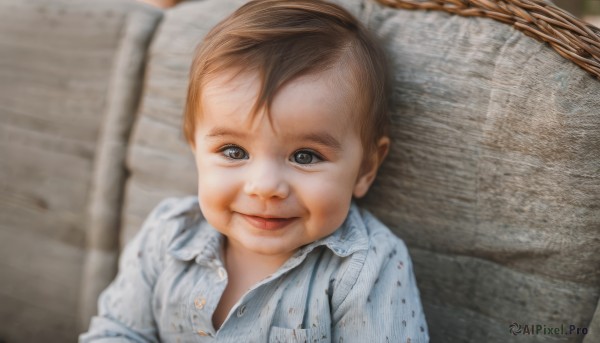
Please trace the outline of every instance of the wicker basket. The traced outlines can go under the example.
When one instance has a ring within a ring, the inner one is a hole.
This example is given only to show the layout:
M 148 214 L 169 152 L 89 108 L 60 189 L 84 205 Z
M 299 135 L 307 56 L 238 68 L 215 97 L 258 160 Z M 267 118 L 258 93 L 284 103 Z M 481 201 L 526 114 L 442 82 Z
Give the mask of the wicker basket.
M 473 16 L 486 17 L 510 24 L 527 35 L 551 45 L 554 50 L 567 59 L 572 61 L 596 77 L 600 79 L 600 29 L 586 23 L 563 10 L 543 0 L 376 0 L 389 7 L 413 10 L 417 9 L 426 10 L 438 10 L 465 16 Z

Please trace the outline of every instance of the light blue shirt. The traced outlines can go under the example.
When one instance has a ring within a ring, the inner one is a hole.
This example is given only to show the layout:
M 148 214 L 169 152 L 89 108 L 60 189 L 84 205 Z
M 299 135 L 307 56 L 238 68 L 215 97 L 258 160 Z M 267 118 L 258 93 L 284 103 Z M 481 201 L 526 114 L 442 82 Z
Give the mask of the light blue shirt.
M 214 330 L 211 318 L 226 286 L 228 277 L 221 258 L 221 249 L 224 238 L 203 219 L 196 197 L 166 199 L 153 210 L 136 236 L 126 247 L 120 259 L 118 276 L 99 297 L 99 314 L 92 319 L 89 331 L 79 336 L 79 342 L 230 342 L 234 343 L 261 342 L 394 342 L 428 342 L 429 337 L 410 258 L 405 244 L 368 212 L 352 204 L 345 222 L 331 235 L 302 247 L 276 272 L 249 289 L 234 306 L 219 330 Z

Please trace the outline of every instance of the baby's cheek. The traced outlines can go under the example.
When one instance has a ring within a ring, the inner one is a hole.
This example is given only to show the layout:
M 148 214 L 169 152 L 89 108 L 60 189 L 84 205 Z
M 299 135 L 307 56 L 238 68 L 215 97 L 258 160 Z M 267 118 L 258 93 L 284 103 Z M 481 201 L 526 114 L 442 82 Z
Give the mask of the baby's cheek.
M 204 171 L 199 173 L 198 184 L 198 196 L 201 208 L 204 214 L 207 219 L 216 214 L 208 213 L 213 211 L 218 212 L 228 209 L 235 198 L 236 190 L 236 183 L 234 178 L 226 172 L 210 171 Z
M 347 185 L 343 184 L 329 180 L 314 185 L 309 193 L 307 192 L 303 203 L 308 207 L 311 213 L 311 220 L 314 224 L 316 229 L 320 232 L 326 235 L 332 232 L 342 224 L 348 212 L 352 194 L 352 190 Z

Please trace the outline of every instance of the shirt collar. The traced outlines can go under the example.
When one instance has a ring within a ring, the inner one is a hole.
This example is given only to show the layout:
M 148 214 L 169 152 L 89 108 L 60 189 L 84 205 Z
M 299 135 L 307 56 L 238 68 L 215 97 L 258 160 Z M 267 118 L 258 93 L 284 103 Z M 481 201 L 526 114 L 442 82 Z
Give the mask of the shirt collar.
M 194 202 L 188 202 L 186 208 L 181 208 L 168 214 L 170 217 L 184 215 L 194 220 L 179 220 L 177 232 L 169 244 L 167 250 L 172 256 L 180 260 L 187 261 L 195 259 L 197 263 L 204 264 L 213 262 L 221 259 L 221 253 L 224 237 L 206 221 L 202 219 L 197 197 Z M 320 246 L 324 246 L 328 248 L 335 254 L 341 257 L 345 257 L 359 250 L 366 250 L 368 246 L 368 232 L 359 209 L 353 201 L 343 225 L 330 235 L 300 248 L 281 268 L 287 270 L 300 263 L 311 251 Z
M 167 251 L 174 257 L 183 261 L 187 261 L 195 259 L 197 263 L 203 264 L 210 263 L 222 260 L 221 253 L 221 248 L 224 238 L 223 236 L 204 220 L 194 223 L 194 227 L 175 237 L 168 246 Z
M 345 257 L 359 250 L 366 250 L 368 247 L 368 236 L 367 229 L 361 215 L 360 210 L 356 204 L 352 202 L 347 216 L 341 227 L 328 236 L 305 246 L 301 248 L 295 255 L 300 256 L 307 254 L 311 251 L 320 246 L 326 246 L 335 254 L 341 257 Z

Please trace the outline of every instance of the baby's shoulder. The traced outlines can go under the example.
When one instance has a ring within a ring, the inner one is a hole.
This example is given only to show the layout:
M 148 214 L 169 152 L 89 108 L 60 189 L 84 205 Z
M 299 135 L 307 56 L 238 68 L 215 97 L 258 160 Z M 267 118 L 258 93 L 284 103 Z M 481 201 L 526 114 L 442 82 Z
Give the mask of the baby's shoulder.
M 173 241 L 178 237 L 194 230 L 189 230 L 196 226 L 201 216 L 200 211 L 196 197 L 184 197 L 182 198 L 168 198 L 162 201 L 151 211 L 138 231 L 125 247 L 120 258 L 119 269 L 123 271 L 124 275 L 130 273 L 141 273 L 148 284 L 152 284 L 161 272 L 167 259 L 167 250 Z
M 140 230 L 136 235 L 131 243 L 132 244 L 141 246 L 144 250 L 160 257 L 165 254 L 168 247 L 174 240 L 198 227 L 198 223 L 202 220 L 202 216 L 196 196 L 188 196 L 184 197 L 172 197 L 162 200 L 149 214 L 145 220 Z
M 353 205 L 349 214 L 345 229 L 350 232 L 340 234 L 345 237 L 349 237 L 356 242 L 361 242 L 357 244 L 353 244 L 354 250 L 351 255 L 344 259 L 343 264 L 349 265 L 348 272 L 345 276 L 349 278 L 348 282 L 355 282 L 365 275 L 375 275 L 387 269 L 395 270 L 389 266 L 399 261 L 404 265 L 410 265 L 411 261 L 407 247 L 403 240 L 394 233 L 384 224 L 366 209 Z
M 342 303 L 373 300 L 373 290 L 383 294 L 389 291 L 394 293 L 398 284 L 412 286 L 412 264 L 407 247 L 402 239 L 395 234 L 384 224 L 367 210 L 354 207 L 351 211 L 351 227 L 355 235 L 362 236 L 362 242 L 361 247 L 345 258 L 339 267 L 332 301 L 336 314 L 339 309 L 345 308 Z
M 408 250 L 406 245 L 402 239 L 398 236 L 387 226 L 376 217 L 372 213 L 365 209 L 357 207 L 365 231 L 368 238 L 368 245 L 367 260 L 372 263 L 383 263 L 392 256 L 399 255 L 408 257 Z
M 201 215 L 197 196 L 186 196 L 184 197 L 171 197 L 163 199 L 151 212 L 147 218 L 151 220 L 164 221 L 174 220 L 178 218 L 189 216 L 196 216 Z

